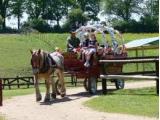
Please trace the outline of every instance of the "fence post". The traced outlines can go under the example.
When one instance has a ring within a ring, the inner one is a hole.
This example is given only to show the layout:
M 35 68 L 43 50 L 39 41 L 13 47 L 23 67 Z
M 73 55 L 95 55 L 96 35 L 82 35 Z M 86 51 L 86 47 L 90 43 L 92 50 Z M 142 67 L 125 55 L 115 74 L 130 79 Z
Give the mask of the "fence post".
M 107 93 L 107 79 L 104 79 L 103 77 L 102 82 L 102 93 L 105 94 Z M 104 63 L 101 63 L 101 72 L 102 74 L 106 74 L 105 67 Z
M 0 106 L 2 106 L 2 100 L 3 102 L 2 95 L 3 97 L 2 90 L 2 79 L 0 79 Z
M 102 79 L 102 90 L 103 94 L 106 94 L 107 92 L 107 80 L 106 79 Z
M 156 66 L 156 76 L 158 76 L 158 79 L 156 79 L 156 91 L 159 96 L 159 61 L 156 61 L 155 66 L 156 64 L 155 68 Z
M 17 81 L 17 87 L 20 88 L 19 76 L 16 77 Z

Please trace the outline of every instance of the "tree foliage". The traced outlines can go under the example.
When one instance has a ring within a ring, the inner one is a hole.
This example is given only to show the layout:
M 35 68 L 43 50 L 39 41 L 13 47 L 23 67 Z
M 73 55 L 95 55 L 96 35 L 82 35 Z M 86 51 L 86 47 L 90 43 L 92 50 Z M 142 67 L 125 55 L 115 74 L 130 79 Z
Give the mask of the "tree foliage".
M 131 17 L 132 13 L 139 13 L 141 9 L 140 5 L 139 7 L 140 2 L 141 4 L 143 0 L 104 0 L 103 4 L 104 3 L 105 3 L 104 7 L 105 13 L 113 15 L 115 15 L 120 18 L 126 21 L 129 21 Z
M 67 5 L 65 0 L 46 0 L 45 4 L 46 6 L 42 14 L 43 14 L 43 18 L 49 20 L 54 20 L 56 21 L 58 26 L 59 26 L 59 22 L 62 18 L 62 17 L 66 15 L 68 11 L 68 5 Z
M 3 20 L 2 23 L 2 28 L 5 29 L 6 27 L 6 22 L 7 12 L 7 8 L 8 10 L 10 0 L 0 0 L 0 14 Z
M 87 21 L 91 20 L 98 21 L 98 19 L 97 15 L 98 15 L 100 11 L 100 5 L 101 7 L 102 5 L 101 10 L 104 10 L 105 15 L 110 15 L 113 26 L 125 32 L 158 32 L 159 25 L 158 21 L 159 17 L 159 0 L 0 0 L 0 28 L 2 29 L 6 29 L 6 19 L 8 16 L 12 16 L 17 17 L 18 28 L 20 28 L 21 22 L 21 17 L 22 19 L 24 13 L 27 13 L 29 17 L 27 22 L 25 24 L 41 32 L 50 32 L 48 31 L 56 32 L 69 31 L 69 30 L 78 28 L 78 27 L 87 23 Z M 132 18 L 133 12 L 135 15 L 135 13 L 141 16 L 140 20 L 138 21 L 133 20 Z M 61 27 L 60 25 L 60 21 L 63 20 L 63 22 L 65 17 L 67 19 L 66 20 L 65 24 Z M 51 24 L 47 21 L 53 21 L 57 23 L 54 27 L 51 27 Z M 112 19 L 113 14 L 114 15 L 116 19 Z
M 26 0 L 11 0 L 11 6 L 10 4 L 11 8 L 10 6 L 11 14 L 16 17 L 17 17 L 18 23 L 18 29 L 20 29 L 20 19 L 22 18 L 23 14 L 23 13 L 25 10 L 24 1 Z
M 85 13 L 86 13 L 87 17 L 91 20 L 91 19 L 96 20 L 98 20 L 97 16 L 100 10 L 99 4 L 100 6 L 100 0 L 77 0 L 75 3 L 77 4 L 75 6 L 79 8 Z
M 44 9 L 44 6 L 45 0 L 26 0 L 25 2 L 26 10 L 27 14 L 28 14 L 30 19 L 36 19 L 40 18 L 42 13 Z

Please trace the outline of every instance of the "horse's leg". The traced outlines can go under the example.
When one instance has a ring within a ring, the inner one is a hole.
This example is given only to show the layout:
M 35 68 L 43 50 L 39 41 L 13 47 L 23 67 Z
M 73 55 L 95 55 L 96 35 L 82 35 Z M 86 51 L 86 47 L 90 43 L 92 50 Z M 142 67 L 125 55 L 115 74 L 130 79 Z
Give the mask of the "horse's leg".
M 50 78 L 48 77 L 44 79 L 46 80 L 46 82 L 45 86 L 46 84 L 46 93 L 45 97 L 44 102 L 46 102 L 50 101 Z
M 53 99 L 56 99 L 56 93 L 55 82 L 54 78 L 50 77 L 52 85 L 52 94 L 51 95 Z
M 64 74 L 62 69 L 58 69 L 58 75 L 61 85 L 61 97 L 64 97 L 66 94 L 66 92 L 64 80 Z
M 36 101 L 40 101 L 42 98 L 41 93 L 40 95 L 39 85 L 38 76 L 36 75 L 34 76 L 35 86 L 36 97 Z

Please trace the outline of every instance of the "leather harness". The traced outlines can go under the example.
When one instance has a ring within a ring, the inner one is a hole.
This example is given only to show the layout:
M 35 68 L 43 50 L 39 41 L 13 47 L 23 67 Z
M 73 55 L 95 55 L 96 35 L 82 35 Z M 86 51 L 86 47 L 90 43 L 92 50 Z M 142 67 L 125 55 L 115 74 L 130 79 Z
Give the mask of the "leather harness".
M 49 55 L 48 53 L 44 54 L 43 58 L 44 56 L 43 61 L 43 65 L 39 72 L 39 73 L 43 73 L 47 72 L 50 68 L 56 68 L 57 67 L 56 63 L 53 59 L 50 54 Z

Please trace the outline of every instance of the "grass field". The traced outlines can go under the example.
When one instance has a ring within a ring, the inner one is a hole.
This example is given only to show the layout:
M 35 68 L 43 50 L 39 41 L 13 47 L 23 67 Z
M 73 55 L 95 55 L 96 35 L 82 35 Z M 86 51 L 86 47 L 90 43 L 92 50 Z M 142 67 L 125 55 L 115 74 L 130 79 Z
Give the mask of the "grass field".
M 1 116 L 0 115 L 0 120 L 5 120 L 5 118 Z
M 0 34 L 0 78 L 3 77 L 29 76 L 33 74 L 31 73 L 30 58 L 30 49 L 38 49 L 40 48 L 51 52 L 54 51 L 55 46 L 62 48 L 65 52 L 66 48 L 66 38 L 70 35 L 68 34 L 30 34 L 26 35 L 10 34 Z M 101 111 L 109 112 L 113 112 L 124 113 L 133 114 L 144 115 L 152 117 L 157 117 L 158 115 L 158 97 L 152 94 L 154 92 L 155 93 L 153 89 L 149 89 L 149 96 L 148 93 L 148 89 L 131 91 L 129 90 L 123 90 L 117 91 L 112 94 L 106 96 L 102 96 L 94 99 L 85 103 L 88 106 Z M 14 96 L 23 95 L 34 93 L 34 88 L 27 89 L 23 89 L 5 90 L 3 92 L 5 100 Z M 157 37 L 159 33 L 147 34 L 134 34 L 126 33 L 128 34 L 124 34 L 124 38 L 125 42 L 126 43 L 132 40 L 151 37 Z M 146 51 L 145 54 L 148 55 L 156 55 L 160 54 L 156 51 L 152 50 L 153 51 Z M 131 71 L 135 69 L 135 65 L 129 66 L 131 67 L 126 66 L 124 70 Z M 153 65 L 147 65 L 148 69 L 152 69 Z M 131 52 L 130 51 L 129 56 L 133 56 L 134 54 L 135 53 Z M 101 36 L 99 34 L 98 38 L 99 42 L 101 40 Z M 43 86 L 42 85 L 41 89 L 43 92 L 45 90 Z M 4 120 L 4 118 L 0 116 L 0 120 Z M 126 103 L 128 103 L 126 108 Z M 148 108 L 152 108 L 150 109 L 148 111 Z M 141 52 L 139 52 L 140 56 Z M 102 102 L 97 102 L 100 101 Z M 111 104 L 106 104 L 109 103 Z M 118 110 L 121 109 L 120 111 Z
M 115 91 L 105 96 L 101 96 L 96 98 L 94 98 L 84 103 L 84 105 L 85 105 L 94 109 L 95 110 L 106 112 L 115 113 L 120 113 L 129 114 L 146 116 L 150 117 L 154 117 L 158 118 L 159 112 L 159 97 L 155 95 L 155 88 L 147 88 L 143 89 L 137 89 L 125 90 L 121 90 Z
M 54 51 L 55 46 L 57 46 L 61 48 L 65 51 L 66 47 L 66 38 L 70 35 L 68 34 L 30 34 L 26 35 L 8 34 L 1 34 L 0 37 L 0 77 L 7 77 L 26 76 L 31 75 L 30 57 L 30 49 L 36 49 L 40 48 L 52 52 L 50 51 Z M 127 43 L 129 41 L 142 38 L 154 37 L 158 36 L 158 33 L 148 34 L 134 34 L 126 33 L 128 34 L 124 34 L 125 43 Z M 158 55 L 158 52 L 153 51 L 151 52 L 146 52 L 151 55 L 156 54 Z M 98 38 L 99 42 L 101 40 L 101 36 L 99 34 Z M 134 53 L 129 53 L 130 55 Z M 133 67 L 132 70 L 134 67 L 133 65 Z

